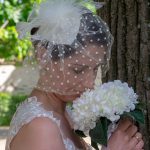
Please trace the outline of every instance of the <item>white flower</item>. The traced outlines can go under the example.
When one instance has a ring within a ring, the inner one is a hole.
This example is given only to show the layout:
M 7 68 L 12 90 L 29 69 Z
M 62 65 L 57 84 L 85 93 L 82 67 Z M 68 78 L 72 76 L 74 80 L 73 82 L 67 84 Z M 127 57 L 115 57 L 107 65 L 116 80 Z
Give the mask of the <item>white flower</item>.
M 102 84 L 101 86 L 97 86 L 94 90 L 89 90 L 83 93 L 80 98 L 76 99 L 73 103 L 72 108 L 71 110 L 70 107 L 67 107 L 67 110 L 72 119 L 74 123 L 74 129 L 76 129 L 86 132 L 84 133 L 88 133 L 90 129 L 93 129 L 96 125 L 97 118 L 104 117 L 108 118 L 111 122 L 117 121 L 124 112 L 130 112 L 130 111 L 135 109 L 135 104 L 139 103 L 138 102 L 137 99 L 138 97 L 136 93 L 135 94 L 133 88 L 129 87 L 127 83 L 123 83 L 119 80 L 115 80 L 114 82 L 110 82 Z

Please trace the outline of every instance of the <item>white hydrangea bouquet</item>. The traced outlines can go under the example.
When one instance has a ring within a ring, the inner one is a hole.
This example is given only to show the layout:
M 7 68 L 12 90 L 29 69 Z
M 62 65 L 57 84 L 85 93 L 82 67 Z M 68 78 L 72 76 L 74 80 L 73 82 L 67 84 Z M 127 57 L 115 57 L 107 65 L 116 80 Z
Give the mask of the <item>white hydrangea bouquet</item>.
M 78 98 L 74 101 L 72 105 L 68 105 L 66 109 L 74 124 L 74 128 L 75 132 L 81 136 L 82 136 L 86 135 L 91 137 L 91 145 L 96 149 L 98 149 L 98 144 L 107 145 L 107 141 L 110 135 L 111 133 L 108 133 L 108 129 L 114 125 L 117 125 L 118 120 L 122 117 L 127 116 L 132 117 L 136 122 L 144 124 L 144 116 L 141 105 L 137 100 L 138 96 L 134 91 L 132 87 L 129 87 L 127 83 L 123 83 L 119 80 L 114 80 L 116 81 L 112 82 L 105 83 L 100 86 L 94 87 L 96 88 L 92 90 L 88 90 L 82 94 L 80 98 Z

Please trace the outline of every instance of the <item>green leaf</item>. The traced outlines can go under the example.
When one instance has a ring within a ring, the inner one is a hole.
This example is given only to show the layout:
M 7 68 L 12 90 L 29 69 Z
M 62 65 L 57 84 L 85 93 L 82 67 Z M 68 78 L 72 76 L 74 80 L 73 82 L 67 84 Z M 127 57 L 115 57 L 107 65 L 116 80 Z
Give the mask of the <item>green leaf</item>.
M 143 111 L 139 109 L 134 109 L 136 110 L 123 114 L 131 117 L 132 117 L 140 124 L 144 124 L 145 123 L 144 119 L 144 115 Z
M 100 119 L 97 123 L 95 128 L 91 130 L 90 130 L 89 134 L 91 138 L 91 141 L 96 142 L 93 144 L 97 143 L 107 146 L 107 133 L 109 122 L 107 118 L 102 117 L 101 119 L 100 117 Z M 94 146 L 96 145 L 91 145 Z
M 136 110 L 130 112 L 130 113 L 135 119 L 138 123 L 144 124 L 145 123 L 144 118 L 144 112 L 143 114 L 142 110 L 138 109 L 134 109 Z
M 98 145 L 97 143 L 91 140 L 91 143 L 92 147 L 93 147 L 97 150 L 99 150 Z
M 93 4 L 93 0 L 84 1 L 82 0 L 76 0 L 76 2 L 81 2 L 83 6 L 87 8 L 92 12 L 95 14 L 96 14 L 96 8 L 94 2 Z
M 75 129 L 75 133 L 79 136 L 83 138 L 85 138 L 86 137 L 84 133 L 82 132 L 84 131 L 76 130 Z

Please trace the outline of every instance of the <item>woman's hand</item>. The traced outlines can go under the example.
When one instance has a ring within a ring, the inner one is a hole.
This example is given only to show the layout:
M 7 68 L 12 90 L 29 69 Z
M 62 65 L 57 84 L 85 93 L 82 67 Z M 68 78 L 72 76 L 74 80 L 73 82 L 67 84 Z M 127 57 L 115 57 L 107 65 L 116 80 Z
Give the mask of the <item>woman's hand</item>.
M 128 119 L 124 119 L 122 120 L 118 123 L 118 127 L 117 128 L 114 132 L 109 139 L 108 144 L 108 150 L 143 150 L 144 142 L 142 139 L 142 135 L 138 130 L 137 126 L 134 125 L 133 122 Z

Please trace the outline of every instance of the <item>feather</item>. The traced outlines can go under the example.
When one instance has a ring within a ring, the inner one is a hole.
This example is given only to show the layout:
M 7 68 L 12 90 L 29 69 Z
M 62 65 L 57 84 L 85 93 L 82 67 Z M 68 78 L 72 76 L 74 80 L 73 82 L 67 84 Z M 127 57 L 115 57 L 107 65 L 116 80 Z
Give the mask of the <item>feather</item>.
M 36 35 L 32 36 L 32 39 L 37 38 L 34 40 L 46 40 L 52 42 L 56 44 L 66 44 L 71 45 L 76 38 L 77 34 L 78 34 L 80 25 L 80 21 L 82 14 L 91 11 L 84 7 L 85 4 L 91 2 L 91 0 L 78 1 L 76 0 L 44 0 L 44 1 L 39 4 L 40 5 L 35 5 L 33 10 L 29 16 L 28 19 L 29 23 L 21 23 L 17 25 L 18 30 L 20 33 L 20 37 L 22 38 L 26 36 L 26 32 L 30 32 L 33 27 L 39 27 L 39 29 L 36 33 Z M 97 3 L 93 2 L 95 6 L 95 7 L 99 8 L 102 7 L 102 3 Z
M 40 27 L 38 33 L 42 39 L 44 39 L 53 42 L 57 44 L 71 44 L 74 40 L 79 30 L 80 24 L 81 12 L 81 8 L 77 7 L 74 2 L 76 1 L 74 0 L 58 0 L 52 1 L 48 0 L 40 4 L 39 14 L 38 17 L 34 20 L 34 24 L 40 24 Z
M 26 22 L 19 22 L 18 24 L 17 22 L 16 28 L 19 35 L 19 39 L 21 39 L 25 38 L 31 29 L 30 24 Z

